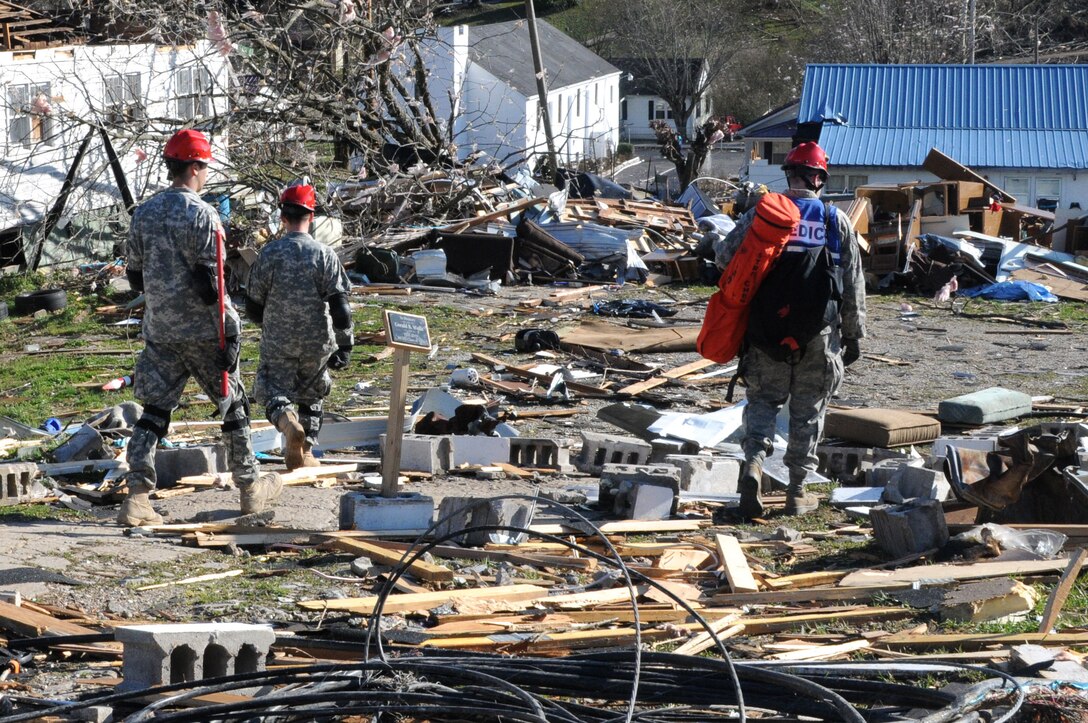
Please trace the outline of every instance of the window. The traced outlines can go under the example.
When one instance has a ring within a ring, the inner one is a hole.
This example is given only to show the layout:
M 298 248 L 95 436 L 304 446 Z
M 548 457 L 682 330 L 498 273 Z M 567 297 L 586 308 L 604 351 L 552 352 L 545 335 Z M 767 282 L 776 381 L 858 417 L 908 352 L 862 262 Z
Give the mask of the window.
M 650 100 L 650 118 L 656 120 L 664 120 L 673 118 L 673 114 L 671 109 L 666 102 L 659 100 Z
M 145 112 L 142 101 L 142 80 L 139 72 L 129 74 L 118 74 L 105 79 L 105 111 L 108 122 L 113 123 L 122 123 L 126 121 L 139 120 L 145 118 Z
M 614 90 L 614 88 L 611 84 L 609 87 L 609 100 L 610 104 L 613 101 L 614 95 L 613 96 Z
M 599 106 L 599 84 L 595 83 L 593 87 L 593 102 L 595 106 Z
M 581 117 L 581 106 L 582 90 L 580 89 L 576 91 L 575 104 L 575 117 Z
M 621 107 L 621 121 L 628 121 L 628 116 L 627 101 L 625 97 L 620 103 Z
M 827 190 L 834 193 L 843 192 L 852 192 L 860 186 L 868 184 L 868 176 L 861 174 L 831 174 L 828 179 L 827 186 Z
M 212 77 L 206 68 L 183 68 L 175 71 L 175 87 L 177 99 L 177 116 L 181 119 L 192 119 L 209 116 L 211 112 Z
M 1030 203 L 1030 177 L 1005 177 L 1003 188 L 1007 193 L 1015 197 L 1020 202 Z
M 9 143 L 26 147 L 43 142 L 53 146 L 56 142 L 56 125 L 50 113 L 51 87 L 47 82 L 42 84 L 13 84 L 8 86 L 9 117 L 8 130 Z
M 778 166 L 784 163 L 786 156 L 792 148 L 791 143 L 787 141 L 782 142 L 778 141 L 774 141 L 765 145 L 771 146 L 764 156 L 769 158 L 770 165 L 774 166 Z
M 1038 203 L 1044 199 L 1051 200 L 1059 200 L 1061 195 L 1061 183 L 1060 179 L 1054 178 L 1036 178 L 1036 202 Z

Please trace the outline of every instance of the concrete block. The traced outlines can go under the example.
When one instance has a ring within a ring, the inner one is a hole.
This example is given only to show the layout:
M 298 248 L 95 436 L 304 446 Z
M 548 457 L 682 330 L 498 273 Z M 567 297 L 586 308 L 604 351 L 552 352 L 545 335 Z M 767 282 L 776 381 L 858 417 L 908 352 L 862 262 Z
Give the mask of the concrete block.
M 874 463 L 872 467 L 865 472 L 865 481 L 868 486 L 885 486 L 899 473 L 899 469 L 906 464 L 918 467 L 923 466 L 923 461 L 919 458 L 907 458 L 899 457 L 881 460 Z
M 847 483 L 854 483 L 861 477 L 866 466 L 866 462 L 871 459 L 871 449 L 866 447 L 839 447 L 827 445 L 819 445 L 816 451 L 819 462 L 817 471 L 832 479 Z
M 226 471 L 225 457 L 222 447 L 209 445 L 179 448 L 157 449 L 155 455 L 156 484 L 160 487 L 166 487 L 174 484 L 183 477 Z
M 451 438 L 447 435 L 438 436 L 430 435 L 404 434 L 402 438 L 399 467 L 400 471 L 412 471 L 425 472 L 431 474 L 441 474 L 449 470 L 451 466 L 452 450 Z M 379 439 L 380 450 L 384 455 L 386 435 L 382 434 Z
M 339 528 L 343 530 L 389 531 L 404 530 L 424 530 L 430 527 L 434 510 L 434 499 L 412 492 L 401 492 L 395 497 L 386 498 L 374 493 L 352 491 L 340 496 Z
M 883 498 L 888 503 L 899 504 L 908 499 L 915 498 L 931 499 L 942 501 L 950 498 L 952 494 L 951 487 L 943 471 L 909 465 L 902 465 L 885 486 Z
M 597 503 L 599 508 L 627 519 L 663 519 L 675 514 L 678 506 L 680 485 L 680 469 L 669 465 L 629 465 L 607 464 L 602 469 Z
M 439 523 L 435 531 L 436 538 L 442 538 L 458 531 L 476 527 L 513 527 L 524 528 L 531 525 L 535 504 L 524 500 L 465 497 L 445 497 L 440 504 L 438 515 Z M 481 546 L 493 541 L 510 544 L 517 544 L 527 539 L 527 534 L 511 530 L 497 530 L 491 531 L 479 530 L 455 536 L 451 540 L 463 546 Z
M 680 472 L 680 489 L 694 495 L 730 495 L 738 493 L 738 483 L 742 461 L 737 459 L 704 455 L 671 454 L 665 457 L 665 464 L 677 467 Z
M 264 670 L 269 650 L 275 639 L 275 634 L 271 626 L 233 623 L 181 624 L 121 626 L 115 629 L 115 638 L 123 644 L 123 681 L 119 688 L 123 690 L 140 690 L 163 684 L 193 681 Z
M 2 463 L 0 467 L 0 506 L 17 504 L 31 497 L 31 485 L 40 473 L 36 463 Z
M 941 503 L 935 500 L 913 500 L 909 503 L 900 505 L 881 505 L 870 508 L 870 517 L 876 542 L 894 559 L 933 549 L 940 549 L 948 542 L 949 536 Z
M 677 439 L 661 437 L 651 440 L 651 454 L 649 462 L 653 464 L 665 463 L 665 458 L 670 455 L 696 455 L 700 450 L 699 445 L 693 442 Z
M 558 442 L 554 440 L 545 438 L 515 437 L 509 438 L 510 450 L 509 463 L 515 466 L 525 468 L 542 468 L 564 470 L 570 468 L 569 450 Z
M 83 425 L 72 436 L 54 450 L 53 457 L 58 462 L 64 462 L 93 459 L 106 459 L 114 456 L 111 452 L 109 446 L 97 429 L 88 425 Z
M 492 465 L 498 462 L 506 462 L 510 457 L 510 438 L 469 435 L 451 435 L 451 456 L 450 469 L 454 469 L 462 465 Z
M 591 474 L 600 474 L 605 464 L 641 465 L 648 461 L 652 452 L 652 445 L 636 438 L 582 431 L 582 449 L 575 463 L 578 470 Z

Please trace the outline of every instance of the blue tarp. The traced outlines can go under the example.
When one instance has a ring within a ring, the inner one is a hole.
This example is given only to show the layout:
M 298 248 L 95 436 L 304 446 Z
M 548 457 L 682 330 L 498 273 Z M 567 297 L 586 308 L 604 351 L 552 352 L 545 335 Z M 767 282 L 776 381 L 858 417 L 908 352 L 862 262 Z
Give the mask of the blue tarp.
M 1010 301 L 1039 301 L 1051 303 L 1057 302 L 1058 298 L 1041 285 L 1032 282 L 1021 280 L 1006 281 L 959 291 L 957 295 L 972 298 L 980 297 L 987 299 Z

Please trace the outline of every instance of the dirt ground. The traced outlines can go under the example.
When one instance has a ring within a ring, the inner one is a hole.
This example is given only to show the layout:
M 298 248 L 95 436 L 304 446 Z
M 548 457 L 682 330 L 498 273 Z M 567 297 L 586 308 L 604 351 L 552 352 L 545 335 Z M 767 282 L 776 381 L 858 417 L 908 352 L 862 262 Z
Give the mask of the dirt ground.
M 363 595 L 372 584 L 351 575 L 348 557 L 281 548 L 260 555 L 235 557 L 220 550 L 184 547 L 173 538 L 130 536 L 112 522 L 117 507 L 99 507 L 79 518 L 65 511 L 37 516 L 7 514 L 0 529 L 0 591 L 17 591 L 29 599 L 84 610 L 89 617 L 134 620 L 312 621 L 314 617 L 299 611 L 294 604 L 299 599 Z M 1084 321 L 1070 321 L 1070 333 L 1053 333 L 1020 323 L 952 314 L 948 308 L 935 308 L 928 300 L 898 296 L 870 296 L 868 334 L 862 345 L 863 359 L 851 367 L 834 403 L 846 406 L 884 406 L 932 412 L 942 399 L 995 385 L 1072 404 L 1088 402 L 1088 337 Z M 478 313 L 461 332 L 438 330 L 440 350 L 433 360 L 419 360 L 411 381 L 412 393 L 447 379 L 451 365 L 472 365 L 470 354 L 477 350 L 496 355 L 513 350 L 512 333 L 525 326 L 567 324 L 584 313 L 575 306 L 546 309 L 535 320 L 511 312 L 519 299 L 547 294 L 547 289 L 504 289 L 499 297 L 482 298 L 443 294 L 368 300 L 362 303 L 405 306 L 452 305 Z M 300 529 L 335 530 L 342 488 L 291 487 L 286 490 L 276 510 L 275 524 Z M 479 481 L 471 477 L 412 482 L 408 487 L 439 499 L 447 495 L 530 494 L 542 489 L 560 489 L 580 479 L 549 477 L 534 481 Z M 155 503 L 169 522 L 190 520 L 202 512 L 228 517 L 238 508 L 237 491 L 201 491 Z M 604 403 L 594 400 L 578 406 L 585 412 L 572 417 L 514 422 L 522 434 L 577 442 L 579 429 L 621 432 L 597 420 L 594 412 Z M 660 387 L 654 392 L 659 403 L 677 411 L 703 412 L 718 406 L 724 398 L 727 376 L 721 384 Z M 685 303 L 675 320 L 697 323 L 708 290 L 698 288 L 653 290 L 629 287 L 611 294 Z M 72 677 L 70 669 L 44 662 L 32 684 L 38 694 L 62 695 L 82 675 L 98 674 L 88 662 Z M 1052 320 L 1066 312 L 1037 305 L 972 303 L 967 313 Z M 241 567 L 247 574 L 216 583 L 138 591 L 139 586 Z M 698 357 L 693 353 L 631 355 L 641 361 L 673 368 Z M 383 401 L 388 382 L 359 374 L 358 381 L 373 380 L 380 392 L 370 400 Z M 502 357 L 520 365 L 531 360 L 525 354 Z M 352 383 L 340 376 L 338 386 Z

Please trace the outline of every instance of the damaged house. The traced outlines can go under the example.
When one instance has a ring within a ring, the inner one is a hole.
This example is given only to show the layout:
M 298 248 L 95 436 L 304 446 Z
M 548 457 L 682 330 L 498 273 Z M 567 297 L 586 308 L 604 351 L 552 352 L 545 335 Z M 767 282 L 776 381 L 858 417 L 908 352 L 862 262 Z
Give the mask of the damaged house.
M 797 117 L 798 139 L 817 140 L 828 151 L 833 167 L 828 190 L 850 192 L 862 185 L 938 180 L 921 166 L 932 147 L 972 169 L 1022 203 L 1056 214 L 1056 226 L 1083 215 L 1088 203 L 1088 65 L 899 65 L 809 64 Z M 751 144 L 747 179 L 781 191 L 785 182 L 780 167 L 784 143 L 773 145 Z
M 424 61 L 429 69 L 428 88 L 439 118 L 452 118 L 452 133 L 462 158 L 479 151 L 505 167 L 526 164 L 531 168 L 547 154 L 547 142 L 539 110 L 539 98 L 527 26 L 522 20 L 484 25 L 440 28 L 438 40 L 429 44 Z M 619 70 L 588 49 L 544 21 L 538 21 L 538 30 L 548 88 L 548 106 L 557 152 L 562 163 L 575 163 L 584 159 L 603 158 L 614 151 L 619 139 Z
M 161 142 L 176 128 L 225 112 L 227 103 L 213 89 L 227 87 L 228 63 L 206 40 L 179 47 L 144 43 L 89 43 L 79 32 L 12 5 L 8 13 L 26 17 L 27 30 L 6 32 L 0 42 L 0 117 L 4 130 L 4 160 L 0 173 L 0 266 L 56 266 L 77 263 L 93 258 L 112 258 L 114 244 L 123 239 L 129 206 L 166 182 L 162 164 L 156 162 Z M 225 139 L 215 138 L 218 147 Z

